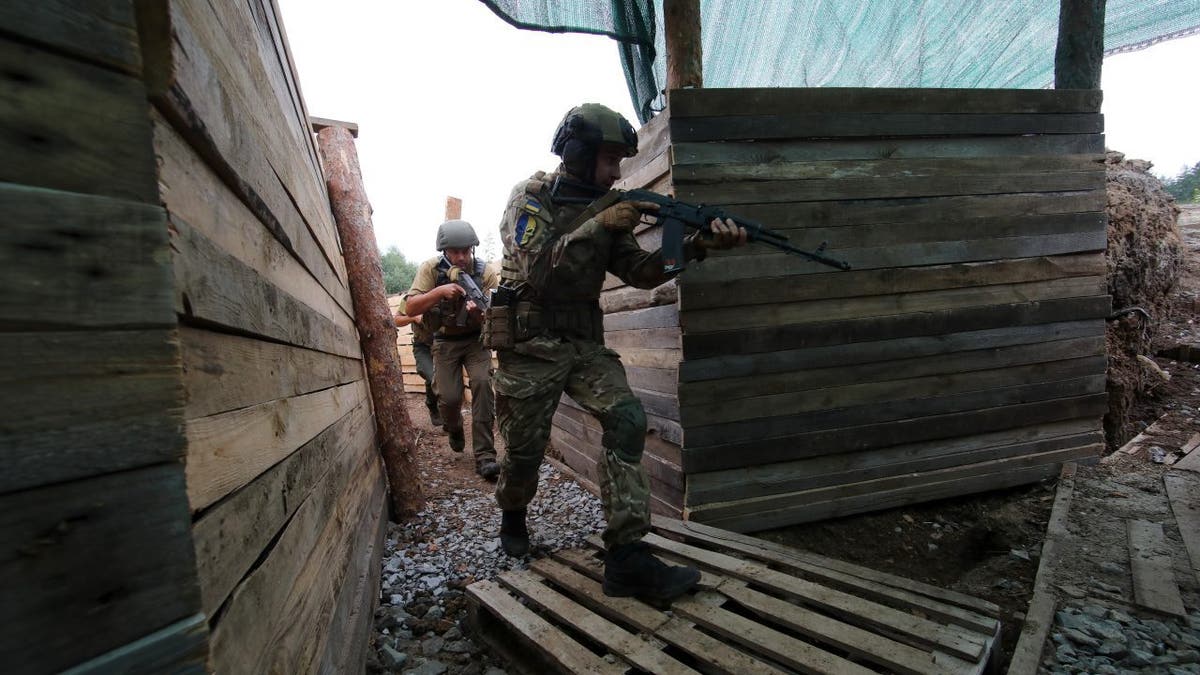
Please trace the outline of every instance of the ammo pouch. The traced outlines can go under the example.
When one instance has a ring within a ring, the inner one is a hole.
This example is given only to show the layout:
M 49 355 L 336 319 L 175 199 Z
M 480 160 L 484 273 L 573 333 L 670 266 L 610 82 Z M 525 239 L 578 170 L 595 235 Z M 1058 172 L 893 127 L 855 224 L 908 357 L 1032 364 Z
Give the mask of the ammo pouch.
M 485 311 L 482 332 L 482 343 L 485 348 L 496 350 L 512 349 L 515 343 L 515 319 L 513 306 L 492 306 Z
M 541 335 L 565 338 L 572 338 L 602 342 L 604 334 L 603 314 L 598 301 L 582 301 L 582 302 L 547 304 L 536 304 L 528 302 L 518 302 L 514 309 L 514 336 L 516 343 Z

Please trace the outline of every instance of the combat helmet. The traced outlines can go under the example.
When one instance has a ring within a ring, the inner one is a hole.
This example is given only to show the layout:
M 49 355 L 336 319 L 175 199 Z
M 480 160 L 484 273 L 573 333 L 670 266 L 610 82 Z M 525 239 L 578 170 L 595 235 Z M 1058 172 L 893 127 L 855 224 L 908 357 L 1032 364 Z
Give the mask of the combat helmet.
M 478 246 L 480 242 L 472 225 L 464 220 L 447 220 L 438 227 L 436 238 L 436 250 L 441 251 L 452 248 L 470 248 Z
M 567 111 L 556 131 L 550 150 L 562 159 L 564 165 L 570 173 L 589 182 L 594 181 L 595 161 L 596 153 L 601 144 L 613 144 L 623 147 L 626 158 L 637 154 L 637 135 L 631 124 L 620 114 L 601 104 L 587 103 Z

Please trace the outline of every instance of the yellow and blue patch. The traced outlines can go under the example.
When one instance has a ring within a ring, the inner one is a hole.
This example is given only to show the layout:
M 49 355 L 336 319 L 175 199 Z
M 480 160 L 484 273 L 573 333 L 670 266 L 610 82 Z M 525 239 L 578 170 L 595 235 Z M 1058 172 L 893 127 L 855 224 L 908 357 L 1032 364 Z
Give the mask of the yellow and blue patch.
M 528 245 L 533 239 L 537 232 L 537 219 L 533 217 L 528 213 L 522 213 L 518 218 L 516 222 L 515 233 L 515 240 L 519 246 L 524 247 Z

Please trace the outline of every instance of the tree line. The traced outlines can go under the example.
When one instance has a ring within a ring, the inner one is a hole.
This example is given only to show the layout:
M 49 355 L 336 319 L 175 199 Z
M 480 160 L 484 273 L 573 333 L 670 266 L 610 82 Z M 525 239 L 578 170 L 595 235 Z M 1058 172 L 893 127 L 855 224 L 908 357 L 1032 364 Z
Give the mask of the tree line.
M 1175 198 L 1177 202 L 1184 203 L 1196 202 L 1200 201 L 1200 161 L 1192 166 L 1183 169 L 1177 176 L 1163 180 L 1164 189 Z

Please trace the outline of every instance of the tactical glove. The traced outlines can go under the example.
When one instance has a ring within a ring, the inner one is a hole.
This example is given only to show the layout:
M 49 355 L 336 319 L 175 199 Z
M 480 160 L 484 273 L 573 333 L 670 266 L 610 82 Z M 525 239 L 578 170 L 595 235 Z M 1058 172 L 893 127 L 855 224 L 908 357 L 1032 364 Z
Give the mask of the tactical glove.
M 613 232 L 630 231 L 641 221 L 641 210 L 657 210 L 658 205 L 648 202 L 619 202 L 601 211 L 595 216 L 595 220 L 607 230 Z

